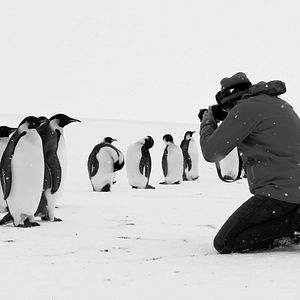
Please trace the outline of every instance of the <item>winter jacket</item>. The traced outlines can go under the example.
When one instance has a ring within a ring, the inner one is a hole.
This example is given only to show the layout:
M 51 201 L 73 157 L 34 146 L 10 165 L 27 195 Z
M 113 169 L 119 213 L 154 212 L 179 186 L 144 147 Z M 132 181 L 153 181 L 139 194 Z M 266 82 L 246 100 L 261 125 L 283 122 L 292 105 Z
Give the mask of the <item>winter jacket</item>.
M 268 83 L 262 82 L 251 87 L 242 97 L 229 112 L 225 120 L 217 127 L 214 121 L 201 122 L 200 135 L 200 142 L 203 155 L 206 160 L 210 162 L 215 162 L 225 157 L 233 148 L 238 147 L 241 153 L 244 166 L 246 170 L 249 188 L 251 193 L 255 195 L 262 195 L 287 202 L 300 204 L 300 121 L 298 116 L 294 111 L 291 105 L 277 96 L 285 92 L 285 86 L 283 82 L 279 81 L 273 81 Z

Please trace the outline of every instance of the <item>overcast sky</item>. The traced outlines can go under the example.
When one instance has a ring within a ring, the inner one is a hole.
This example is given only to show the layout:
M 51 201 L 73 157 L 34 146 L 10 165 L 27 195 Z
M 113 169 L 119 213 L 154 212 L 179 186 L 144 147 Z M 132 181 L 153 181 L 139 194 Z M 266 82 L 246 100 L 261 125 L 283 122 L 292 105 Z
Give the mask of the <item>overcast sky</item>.
M 239 71 L 244 71 L 252 82 L 280 79 L 286 82 L 288 91 L 282 98 L 290 102 L 300 114 L 299 86 L 300 82 L 300 22 L 298 1 L 260 0 L 245 1 L 221 0 L 181 0 L 53 0 L 49 1 L 33 0 L 3 0 L 0 5 L 0 86 L 1 112 L 51 116 L 55 113 L 63 112 L 75 117 L 85 117 L 163 121 L 196 122 L 198 109 L 215 103 L 214 96 L 218 90 L 220 80 Z

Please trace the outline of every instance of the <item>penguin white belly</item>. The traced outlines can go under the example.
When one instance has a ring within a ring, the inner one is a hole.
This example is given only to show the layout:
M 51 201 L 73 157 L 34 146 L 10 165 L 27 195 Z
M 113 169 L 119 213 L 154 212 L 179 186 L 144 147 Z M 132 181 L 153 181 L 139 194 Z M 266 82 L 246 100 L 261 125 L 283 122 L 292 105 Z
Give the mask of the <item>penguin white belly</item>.
M 178 147 L 170 147 L 169 145 L 168 150 L 167 162 L 168 168 L 168 173 L 166 177 L 165 178 L 166 183 L 182 182 L 183 166 L 183 157 L 182 150 Z
M 11 163 L 11 169 L 12 173 L 11 188 L 7 201 L 10 212 L 13 217 L 16 224 L 14 225 L 18 225 L 18 221 L 23 221 L 18 218 L 24 219 L 24 216 L 33 217 L 37 209 L 40 199 L 43 187 L 44 173 L 44 159 L 42 149 L 42 142 L 37 132 L 30 132 L 17 143 Z
M 188 180 L 192 180 L 197 178 L 198 176 L 199 178 L 199 155 L 198 150 L 196 144 L 194 140 L 191 140 L 189 145 L 188 152 L 191 159 L 192 165 L 191 170 L 186 169 L 186 175 Z
M 112 148 L 108 147 L 102 147 L 96 156 L 99 164 L 99 167 L 97 173 L 91 179 L 92 184 L 94 188 L 94 190 L 99 191 L 107 184 L 112 185 L 115 177 L 114 168 L 114 162 L 116 162 L 118 158 L 116 153 Z
M 223 176 L 227 176 L 233 179 L 236 179 L 238 176 L 240 163 L 239 161 L 239 157 L 238 153 L 237 148 L 234 148 L 226 157 L 219 162 L 221 171 L 221 173 Z
M 130 146 L 129 146 L 126 153 L 126 164 L 127 176 L 129 184 L 136 187 L 143 188 L 147 185 L 148 179 L 147 177 L 140 173 L 139 167 L 141 159 L 141 146 L 139 145 L 134 144 Z

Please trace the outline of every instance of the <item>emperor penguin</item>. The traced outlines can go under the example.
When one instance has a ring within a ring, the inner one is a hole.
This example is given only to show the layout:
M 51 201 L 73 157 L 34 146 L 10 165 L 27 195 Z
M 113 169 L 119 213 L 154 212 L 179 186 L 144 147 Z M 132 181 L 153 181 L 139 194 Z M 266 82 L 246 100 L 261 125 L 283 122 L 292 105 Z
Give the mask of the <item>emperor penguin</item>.
M 52 116 L 50 119 L 43 117 L 39 117 L 45 121 L 37 129 L 41 137 L 43 144 L 43 149 L 45 164 L 43 191 L 38 208 L 35 214 L 36 216 L 40 216 L 44 221 L 61 221 L 61 219 L 54 216 L 54 211 L 55 205 L 62 197 L 66 175 L 66 169 L 67 165 L 66 158 L 66 151 L 64 133 L 64 127 L 69 124 L 75 122 L 81 122 L 80 120 L 72 118 L 64 114 L 60 113 Z
M 124 156 L 122 152 L 114 146 L 111 143 L 118 140 L 111 137 L 105 137 L 102 142 L 96 145 L 91 152 L 88 158 L 87 164 L 89 177 L 93 190 L 99 192 L 109 192 L 114 181 L 116 172 L 122 169 L 124 165 Z
M 6 126 L 0 126 L 0 160 L 8 143 L 9 139 L 9 136 L 18 128 L 14 128 Z M 4 199 L 2 189 L 1 190 L 0 195 L 1 193 L 0 200 L 0 213 L 8 212 L 7 211 L 7 204 L 5 200 Z
M 178 145 L 174 144 L 174 141 L 172 135 L 168 134 L 167 134 L 163 136 L 163 141 L 165 142 L 166 146 L 163 153 L 162 160 L 162 167 L 165 180 L 159 184 L 177 184 L 181 183 L 182 179 L 183 169 L 183 154 L 181 149 Z
M 128 181 L 132 188 L 152 189 L 156 188 L 149 184 L 150 177 L 152 164 L 149 149 L 153 147 L 154 141 L 151 136 L 147 136 L 141 139 L 134 143 L 128 146 L 126 154 L 126 165 Z
M 197 146 L 195 141 L 192 135 L 196 132 L 194 131 L 187 131 L 184 136 L 184 138 L 181 143 L 179 147 L 183 150 L 182 151 L 184 159 L 183 168 L 183 180 L 186 181 L 197 180 L 199 176 L 199 154 Z
M 18 128 L 10 138 L 2 156 L 0 165 L 1 173 L 1 183 L 4 199 L 7 203 L 9 214 L 13 221 L 14 226 L 24 227 L 39 226 L 34 220 L 34 214 L 38 206 L 42 193 L 44 177 L 44 161 L 42 140 L 36 129 L 40 124 L 38 119 L 33 116 L 27 116 L 20 124 Z

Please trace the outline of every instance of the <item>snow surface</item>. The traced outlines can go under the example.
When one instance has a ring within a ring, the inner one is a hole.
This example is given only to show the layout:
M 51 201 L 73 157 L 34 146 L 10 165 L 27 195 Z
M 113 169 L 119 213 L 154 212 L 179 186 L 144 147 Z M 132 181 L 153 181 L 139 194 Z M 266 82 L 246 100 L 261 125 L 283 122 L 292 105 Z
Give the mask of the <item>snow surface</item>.
M 164 146 L 162 136 L 167 133 L 173 134 L 175 143 L 179 144 L 186 130 L 198 130 L 198 124 L 182 124 L 97 120 L 86 119 L 79 123 L 74 123 L 64 128 L 68 154 L 68 175 L 63 199 L 55 211 L 56 216 L 63 219 L 63 222 L 52 223 L 40 221 L 40 227 L 28 228 L 16 228 L 9 224 L 0 228 L 1 285 L 0 291 L 1 299 L 183 299 L 297 299 L 300 274 L 300 250 L 296 247 L 257 253 L 245 254 L 219 255 L 213 248 L 212 241 L 217 231 L 229 215 L 243 202 L 251 196 L 245 179 L 230 184 L 221 182 L 218 178 L 213 164 L 206 163 L 200 154 L 200 180 L 171 186 L 158 184 L 163 178 L 161 163 Z M 117 182 L 110 193 L 93 193 L 88 177 L 86 164 L 88 156 L 94 145 L 98 143 L 107 135 L 119 140 L 113 144 L 125 154 L 127 145 L 147 135 L 151 135 L 156 143 L 150 151 L 153 163 L 153 169 L 149 184 L 156 186 L 156 190 L 133 190 L 128 185 L 125 168 L 118 172 L 116 178 Z M 17 126 L 23 116 L 1 115 L 2 125 Z

